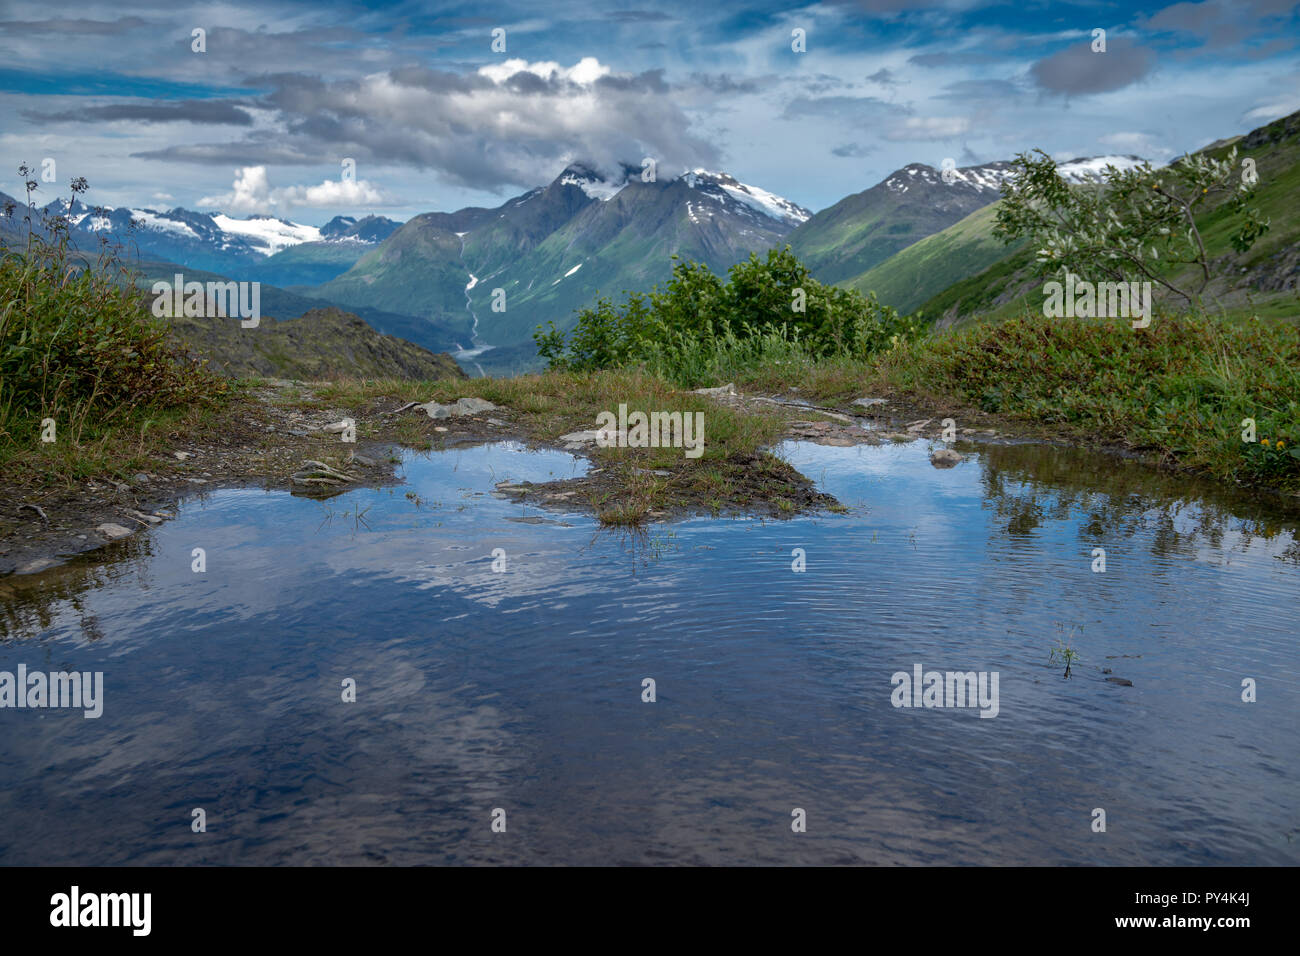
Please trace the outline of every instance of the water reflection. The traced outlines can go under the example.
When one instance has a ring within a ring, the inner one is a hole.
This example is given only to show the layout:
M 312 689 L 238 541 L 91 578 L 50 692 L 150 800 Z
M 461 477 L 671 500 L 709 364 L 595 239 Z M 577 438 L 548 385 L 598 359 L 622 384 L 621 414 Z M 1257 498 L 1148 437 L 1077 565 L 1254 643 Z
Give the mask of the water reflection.
M 973 448 L 956 469 L 931 468 L 923 444 L 846 449 L 790 443 L 781 453 L 854 511 L 787 521 L 697 518 L 632 534 L 603 532 L 585 515 L 541 525 L 514 519 L 552 516 L 489 494 L 495 481 L 564 478 L 585 467 L 579 459 L 502 444 L 406 458 L 406 485 L 353 491 L 325 504 L 253 490 L 217 492 L 144 538 L 44 576 L 6 579 L 0 665 L 105 671 L 105 716 L 94 722 L 66 712 L 0 710 L 0 861 L 7 863 L 626 863 L 1296 863 L 1297 744 L 1295 514 L 1281 503 L 1235 497 L 1083 452 L 1027 446 Z M 892 707 L 890 674 L 915 666 L 1000 672 L 1000 715 Z M 1081 658 L 1067 682 L 1048 656 L 1057 635 L 1072 632 Z M 808 833 L 790 833 L 791 808 L 808 810 Z M 1242 677 L 1258 681 L 1259 703 L 1240 702 Z M 490 833 L 492 808 L 508 810 L 508 833 Z M 1107 809 L 1109 832 L 1091 833 L 1092 808 Z M 208 833 L 190 831 L 192 808 L 207 810 Z M 1092 548 L 1107 549 L 1107 572 L 1092 573 Z M 194 546 L 207 549 L 207 572 L 190 570 Z M 657 701 L 642 702 L 644 678 L 656 680 Z M 342 681 L 356 681 L 356 703 L 342 702 Z

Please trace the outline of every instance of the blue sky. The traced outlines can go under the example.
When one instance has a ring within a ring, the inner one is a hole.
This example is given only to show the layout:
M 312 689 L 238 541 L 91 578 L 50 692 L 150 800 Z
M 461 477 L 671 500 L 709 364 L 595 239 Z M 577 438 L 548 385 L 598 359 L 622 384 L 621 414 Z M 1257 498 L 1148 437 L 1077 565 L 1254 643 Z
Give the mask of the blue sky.
M 278 215 L 318 225 L 336 214 L 381 213 L 401 220 L 426 211 L 494 204 L 554 178 L 569 161 L 583 160 L 610 171 L 652 156 L 665 176 L 698 166 L 722 170 L 816 210 L 873 185 L 907 162 L 974 164 L 1040 147 L 1061 158 L 1120 153 L 1161 161 L 1300 109 L 1300 3 L 1281 0 L 1222 0 L 1144 4 L 861 0 L 804 5 L 764 3 L 349 3 L 227 0 L 219 4 L 95 2 L 53 8 L 49 2 L 0 2 L 0 191 L 21 194 L 17 164 L 55 158 L 57 182 L 41 187 L 46 201 L 79 175 L 91 181 L 91 203 Z M 1106 52 L 1093 52 L 1095 29 L 1106 30 Z M 355 178 L 341 177 L 344 158 L 356 160 Z M 794 30 L 805 31 L 805 51 L 792 50 Z M 194 51 L 193 30 L 204 29 L 205 51 Z M 497 28 L 504 30 L 505 52 L 491 49 Z

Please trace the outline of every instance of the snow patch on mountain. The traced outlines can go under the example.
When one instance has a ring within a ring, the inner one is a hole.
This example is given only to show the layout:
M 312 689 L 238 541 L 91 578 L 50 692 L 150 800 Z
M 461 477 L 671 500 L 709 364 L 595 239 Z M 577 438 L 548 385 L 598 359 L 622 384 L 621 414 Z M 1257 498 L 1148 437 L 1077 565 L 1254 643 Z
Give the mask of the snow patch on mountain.
M 689 188 L 699 190 L 723 202 L 731 200 L 750 211 L 789 225 L 798 225 L 811 217 L 811 212 L 784 198 L 761 188 L 739 182 L 729 174 L 711 171 L 702 168 L 689 171 L 678 179 Z
M 1057 165 L 1057 173 L 1068 182 L 1079 183 L 1102 177 L 1107 166 L 1112 165 L 1124 172 L 1141 166 L 1143 160 L 1135 156 L 1127 155 L 1111 155 L 1071 160 Z
M 319 228 L 267 217 L 253 217 L 243 220 L 235 219 L 223 214 L 217 214 L 212 217 L 214 223 L 225 233 L 240 236 L 269 256 L 291 246 L 306 242 L 322 241 Z
M 1015 178 L 1014 166 L 1005 160 L 974 166 L 948 169 L 949 179 L 944 180 L 944 170 L 918 163 L 911 164 L 884 180 L 885 188 L 900 194 L 906 193 L 913 185 L 951 185 L 962 183 L 982 191 L 999 192 L 1002 184 Z M 1057 165 L 1057 172 L 1066 182 L 1077 184 L 1101 177 L 1108 164 L 1124 171 L 1135 168 L 1144 161 L 1134 156 L 1108 155 L 1066 161 Z

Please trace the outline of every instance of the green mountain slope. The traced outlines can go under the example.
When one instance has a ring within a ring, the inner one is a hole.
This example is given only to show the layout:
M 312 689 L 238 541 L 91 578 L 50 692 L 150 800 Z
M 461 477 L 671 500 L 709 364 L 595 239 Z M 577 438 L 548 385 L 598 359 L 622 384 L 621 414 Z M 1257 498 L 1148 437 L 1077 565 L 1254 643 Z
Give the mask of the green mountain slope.
M 1223 308 L 1227 313 L 1296 320 L 1300 315 L 1300 214 L 1295 197 L 1300 196 L 1300 111 L 1246 134 L 1211 144 L 1202 151 L 1222 159 L 1235 144 L 1239 161 L 1254 159 L 1259 179 L 1255 202 L 1270 221 L 1270 229 L 1246 254 L 1236 253 L 1228 239 L 1232 228 L 1229 208 L 1222 205 L 1197 218 L 1216 276 L 1206 291 L 1205 305 Z M 981 318 L 995 319 L 1026 310 L 1041 310 L 1043 279 L 1035 277 L 1032 251 L 1021 247 L 1005 252 L 995 261 L 953 282 L 918 304 L 921 313 L 946 325 Z M 927 240 L 936 250 L 945 246 L 954 259 L 966 259 L 976 268 L 992 240 L 991 229 L 995 207 L 990 207 L 982 220 L 978 215 Z M 916 264 L 927 249 L 908 250 L 898 256 L 898 263 L 886 262 L 861 282 L 892 290 L 900 289 L 915 298 L 916 293 L 907 288 L 907 276 L 917 275 Z M 1184 266 L 1171 277 L 1186 282 L 1195 270 Z
M 794 252 L 822 283 L 845 284 L 910 245 L 957 222 L 999 198 L 998 186 L 1010 170 L 1010 163 L 998 162 L 956 170 L 951 182 L 944 181 L 942 172 L 924 164 L 909 164 L 875 186 L 845 198 L 815 215 L 793 231 L 788 240 Z
M 996 212 L 996 203 L 984 207 L 945 229 L 914 243 L 873 268 L 840 284 L 866 293 L 874 292 L 880 301 L 904 312 L 912 312 L 933 295 L 936 289 L 945 289 L 964 278 L 982 271 L 1007 255 L 1009 248 L 991 234 Z
M 172 320 L 174 337 L 191 351 L 207 359 L 211 367 L 230 377 L 257 376 L 319 380 L 347 377 L 407 378 L 421 380 L 465 376 L 454 360 L 445 353 L 437 354 L 399 338 L 378 333 L 359 317 L 332 307 L 310 311 L 298 318 L 286 321 L 264 318 L 256 329 L 242 329 L 237 321 L 224 319 L 178 318 Z

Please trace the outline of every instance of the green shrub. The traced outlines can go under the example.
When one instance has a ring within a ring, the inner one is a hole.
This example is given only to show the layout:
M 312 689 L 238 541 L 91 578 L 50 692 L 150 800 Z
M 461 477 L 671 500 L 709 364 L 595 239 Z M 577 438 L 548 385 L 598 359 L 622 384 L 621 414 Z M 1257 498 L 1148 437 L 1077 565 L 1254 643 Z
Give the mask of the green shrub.
M 44 418 L 54 419 L 59 435 L 76 439 L 87 424 L 98 429 L 143 408 L 166 408 L 221 394 L 226 386 L 213 374 L 168 342 L 169 325 L 151 315 L 146 295 L 136 287 L 112 251 L 104 247 L 97 256 L 80 253 L 70 244 L 67 221 L 59 215 L 28 226 L 27 236 L 0 254 L 0 443 L 32 442 Z M 86 191 L 84 179 L 73 181 L 73 198 Z M 29 198 L 36 184 L 28 180 L 28 212 L 38 218 Z M 25 165 L 19 169 L 26 179 L 30 171 Z M 3 211 L 12 221 L 13 208 Z
M 645 295 L 631 292 L 621 307 L 602 297 L 593 308 L 582 310 L 568 339 L 552 324 L 534 333 L 539 352 L 553 369 L 589 370 L 642 365 L 682 385 L 692 385 L 763 362 L 841 357 L 865 358 L 901 342 L 921 337 L 922 324 L 856 291 L 827 286 L 815 280 L 787 247 L 769 251 L 765 262 L 754 255 L 733 267 L 725 284 L 703 264 L 678 261 L 668 282 Z

